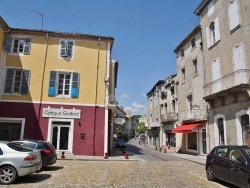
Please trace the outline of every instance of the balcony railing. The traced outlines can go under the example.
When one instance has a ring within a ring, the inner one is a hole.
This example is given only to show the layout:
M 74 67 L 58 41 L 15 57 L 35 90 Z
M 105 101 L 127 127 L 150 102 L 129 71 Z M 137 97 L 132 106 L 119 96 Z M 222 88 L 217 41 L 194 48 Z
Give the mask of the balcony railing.
M 154 127 L 160 127 L 160 122 L 159 121 L 155 121 L 153 122 L 149 122 L 149 128 Z
M 181 122 L 186 121 L 193 121 L 206 120 L 205 111 L 205 109 L 191 109 L 193 110 L 188 110 L 181 112 L 181 120 L 180 120 Z
M 170 113 L 169 113 L 161 115 L 161 122 L 165 122 L 176 121 L 177 119 L 177 114 L 173 112 L 172 112 Z
M 243 84 L 249 84 L 250 72 L 250 70 L 242 69 L 240 69 L 219 79 L 216 80 L 204 86 L 205 92 L 207 97 L 208 96 L 214 94 L 221 91 L 226 90 L 233 87 Z

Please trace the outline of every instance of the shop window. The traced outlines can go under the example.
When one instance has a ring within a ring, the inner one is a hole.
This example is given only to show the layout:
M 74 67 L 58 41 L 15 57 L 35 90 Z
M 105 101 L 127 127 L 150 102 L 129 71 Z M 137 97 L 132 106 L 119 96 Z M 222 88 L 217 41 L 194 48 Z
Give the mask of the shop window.
M 250 115 L 246 114 L 242 116 L 241 117 L 242 133 L 243 144 L 246 145 L 250 145 L 250 129 L 249 120 L 249 116 Z
M 5 141 L 19 140 L 20 139 L 21 131 L 22 124 L 20 123 L 1 122 L 0 123 L 0 140 Z
M 224 129 L 223 118 L 219 118 L 218 120 L 218 124 L 219 138 L 219 145 L 224 145 L 225 144 L 224 135 Z
M 193 150 L 197 150 L 197 133 L 195 132 L 191 132 L 193 133 L 189 133 L 187 134 L 188 140 L 188 148 L 187 149 Z

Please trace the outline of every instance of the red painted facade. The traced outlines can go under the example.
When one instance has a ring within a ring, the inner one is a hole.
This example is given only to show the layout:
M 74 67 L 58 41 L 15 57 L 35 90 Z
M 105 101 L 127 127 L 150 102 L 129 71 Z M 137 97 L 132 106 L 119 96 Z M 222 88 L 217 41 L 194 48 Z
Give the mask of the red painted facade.
M 36 139 L 47 140 L 48 130 L 49 118 L 42 117 L 43 108 L 49 108 L 47 107 L 53 108 L 76 109 L 81 110 L 81 115 L 80 119 L 74 119 L 74 125 L 72 153 L 76 155 L 102 156 L 104 152 L 104 136 L 105 114 L 105 108 L 103 107 L 65 105 L 45 104 L 22 103 L 10 102 L 0 102 L 0 117 L 11 118 L 24 118 L 25 120 L 24 134 L 23 139 Z M 80 133 L 85 133 L 85 140 L 83 141 L 81 140 Z M 110 131 L 111 125 L 109 120 L 109 129 Z M 109 141 L 111 138 L 109 134 Z

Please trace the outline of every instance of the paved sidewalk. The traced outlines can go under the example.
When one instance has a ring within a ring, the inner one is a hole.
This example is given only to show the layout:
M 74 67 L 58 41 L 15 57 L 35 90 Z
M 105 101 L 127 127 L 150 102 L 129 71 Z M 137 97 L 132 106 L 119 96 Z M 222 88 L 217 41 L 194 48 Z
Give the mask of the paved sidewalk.
M 113 154 L 106 159 L 105 160 L 104 156 L 90 156 L 72 155 L 65 155 L 65 158 L 61 158 L 60 154 L 59 156 L 58 154 L 58 160 L 84 160 L 89 161 L 94 160 L 98 161 L 102 160 L 121 161 L 145 161 L 137 155 L 131 152 L 127 152 L 128 154 L 128 159 L 127 159 L 122 155 L 122 151 L 118 148 L 114 148 L 114 150 Z M 206 161 L 206 156 L 204 155 L 193 155 L 189 154 L 177 153 L 176 152 L 171 150 L 167 150 L 167 154 L 162 151 L 161 152 L 163 154 L 170 155 L 186 160 L 194 162 L 200 164 L 205 165 Z M 148 147 L 142 146 L 138 144 L 131 142 L 133 143 L 127 143 L 134 145 L 138 147 L 142 147 L 159 153 L 160 151 L 155 149 L 154 147 Z

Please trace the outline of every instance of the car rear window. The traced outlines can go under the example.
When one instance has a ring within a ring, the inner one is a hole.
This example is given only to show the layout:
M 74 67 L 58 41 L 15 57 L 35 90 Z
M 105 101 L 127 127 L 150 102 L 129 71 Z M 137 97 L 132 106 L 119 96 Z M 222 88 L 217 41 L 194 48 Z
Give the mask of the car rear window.
M 35 143 L 31 143 L 27 142 L 28 143 L 22 143 L 33 149 L 36 148 L 36 144 Z
M 23 152 L 27 152 L 34 151 L 32 149 L 24 145 L 18 144 L 20 143 L 8 143 L 7 146 L 12 149 L 16 151 Z

